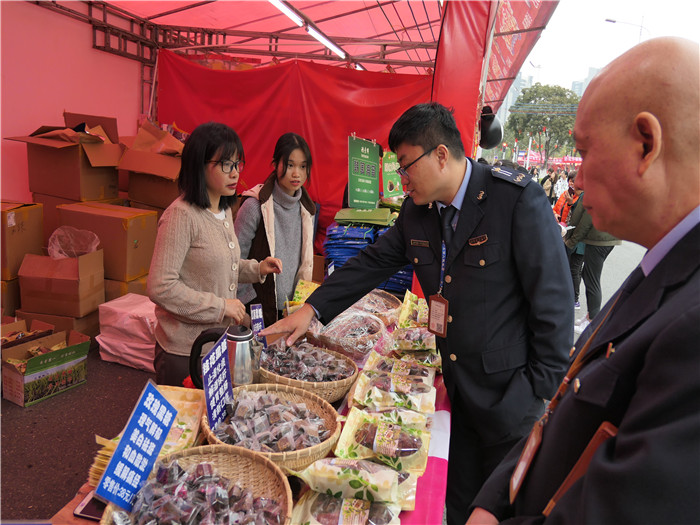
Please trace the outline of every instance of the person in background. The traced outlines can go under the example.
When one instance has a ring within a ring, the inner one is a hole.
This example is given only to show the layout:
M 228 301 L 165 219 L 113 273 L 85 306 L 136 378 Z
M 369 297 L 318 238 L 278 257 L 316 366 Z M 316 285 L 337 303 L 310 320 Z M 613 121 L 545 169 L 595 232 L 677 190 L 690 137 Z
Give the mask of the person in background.
M 681 38 L 647 39 L 606 66 L 587 87 L 578 108 L 574 132 L 576 145 L 583 159 L 575 183 L 585 191 L 582 200 L 596 227 L 648 248 L 640 264 L 578 340 L 572 354 L 573 366 L 542 421 L 533 428 L 532 440 L 523 439 L 499 465 L 474 501 L 474 511 L 467 524 L 489 525 L 498 523 L 695 524 L 700 516 L 700 358 L 700 153 L 699 98 L 700 56 L 698 43 Z
M 580 193 L 577 193 L 574 188 L 574 182 L 576 175 L 576 171 L 573 171 L 567 175 L 567 191 L 563 192 L 558 199 L 553 208 L 554 214 L 558 222 L 566 224 L 572 206 L 578 201 Z
M 581 276 L 584 260 L 585 249 L 586 245 L 582 240 L 575 243 L 571 242 L 567 245 L 566 241 L 570 239 L 575 232 L 575 227 L 571 223 L 572 213 L 578 208 L 583 206 L 580 198 L 582 191 L 575 186 L 575 178 L 576 172 L 573 172 L 574 180 L 572 178 L 574 195 L 575 199 L 569 210 L 566 220 L 567 227 L 571 227 L 565 236 L 564 241 L 567 249 L 574 293 L 574 308 L 577 310 L 581 308 L 579 299 L 580 293 Z M 577 221 L 579 223 L 580 217 Z
M 265 326 L 269 326 L 281 318 L 285 303 L 291 300 L 297 283 L 300 279 L 311 281 L 313 268 L 313 219 L 316 209 L 304 185 L 310 178 L 312 159 L 308 145 L 304 138 L 295 133 L 285 133 L 277 140 L 272 157 L 272 171 L 265 182 L 246 192 L 235 219 L 235 231 L 240 243 L 241 255 L 253 259 L 262 260 L 271 255 L 280 259 L 286 270 L 272 279 L 250 285 L 240 285 L 237 297 L 245 304 L 253 302 L 262 304 Z
M 549 167 L 545 176 L 540 180 L 540 184 L 543 188 L 550 204 L 553 205 L 555 200 L 554 197 L 554 186 L 556 182 L 556 177 L 554 173 L 554 168 Z
M 197 127 L 184 144 L 178 182 L 181 194 L 164 212 L 159 222 L 157 237 L 147 282 L 148 295 L 155 304 L 157 323 L 155 331 L 156 343 L 154 362 L 157 383 L 178 386 L 189 376 L 189 358 L 192 342 L 206 329 L 242 323 L 245 316 L 245 307 L 236 297 L 238 282 L 263 282 L 268 274 L 282 272 L 282 261 L 271 256 L 261 262 L 241 259 L 239 244 L 234 232 L 231 208 L 236 199 L 236 186 L 245 161 L 242 143 L 234 130 L 222 123 L 208 122 Z
M 574 328 L 575 333 L 581 333 L 593 318 L 599 313 L 602 300 L 601 277 L 604 263 L 615 245 L 620 245 L 621 241 L 609 233 L 600 231 L 592 224 L 592 218 L 583 205 L 575 207 L 570 216 L 569 225 L 575 228 L 568 231 L 564 240 L 569 253 L 576 250 L 577 245 L 582 242 L 585 246 L 583 252 L 583 264 L 581 272 L 586 291 L 587 316 L 579 321 Z
M 436 337 L 442 357 L 444 382 L 451 404 L 451 427 L 446 502 L 448 523 L 463 525 L 473 496 L 496 464 L 528 429 L 544 410 L 544 399 L 550 399 L 563 373 L 573 335 L 573 301 L 568 266 L 560 232 L 543 191 L 529 177 L 509 168 L 487 166 L 466 158 L 460 133 L 450 110 L 436 102 L 410 107 L 392 126 L 388 142 L 401 167 L 397 170 L 408 195 L 394 226 L 330 276 L 296 312 L 260 333 L 264 335 L 284 332 L 290 345 L 303 334 L 315 316 L 325 324 L 408 263 L 412 263 L 426 299 L 439 292 L 450 303 L 442 320 L 446 329 L 446 337 Z
M 568 173 L 560 171 L 560 168 L 557 168 L 557 180 L 554 186 L 554 193 L 555 201 L 559 199 L 562 194 L 566 192 L 569 188 L 568 177 Z

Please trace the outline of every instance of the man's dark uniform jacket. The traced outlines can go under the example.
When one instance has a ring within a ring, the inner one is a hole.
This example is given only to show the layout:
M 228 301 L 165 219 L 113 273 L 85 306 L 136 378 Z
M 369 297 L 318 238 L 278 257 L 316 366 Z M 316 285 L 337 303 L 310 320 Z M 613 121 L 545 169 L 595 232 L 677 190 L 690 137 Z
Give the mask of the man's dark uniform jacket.
M 513 506 L 508 504 L 508 482 L 525 440 L 517 445 L 498 467 L 483 487 L 473 504 L 490 511 L 502 520 L 514 515 L 507 523 L 540 523 L 545 521 L 541 512 L 569 472 L 601 423 L 607 420 L 618 428 L 618 434 L 599 446 L 585 473 L 559 501 L 545 523 L 636 524 L 688 524 L 700 522 L 700 226 L 696 226 L 681 239 L 640 284 L 628 292 L 624 284 L 618 301 L 588 349 L 596 356 L 579 373 L 544 427 L 542 443 Z M 576 354 L 611 308 L 613 297 L 577 341 Z
M 472 172 L 446 261 L 445 282 L 442 294 L 449 302 L 447 337 L 437 339 L 443 362 L 444 381 L 451 401 L 458 394 L 467 410 L 471 423 L 486 445 L 513 439 L 528 432 L 534 418 L 542 412 L 545 400 L 553 395 L 565 371 L 572 342 L 573 312 L 573 293 L 570 274 L 560 231 L 542 188 L 526 175 L 476 163 L 469 159 Z M 441 229 L 437 205 L 416 205 L 407 197 L 395 225 L 359 254 L 333 273 L 308 299 L 326 323 L 380 283 L 407 264 L 412 264 L 426 298 L 438 292 L 441 260 Z

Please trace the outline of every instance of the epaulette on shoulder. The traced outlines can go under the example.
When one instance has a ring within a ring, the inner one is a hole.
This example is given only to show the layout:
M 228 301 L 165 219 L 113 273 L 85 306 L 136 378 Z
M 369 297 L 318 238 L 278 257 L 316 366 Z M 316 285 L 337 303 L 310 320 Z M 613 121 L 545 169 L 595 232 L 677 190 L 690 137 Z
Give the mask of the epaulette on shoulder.
M 507 181 L 522 187 L 526 186 L 532 179 L 530 175 L 522 173 L 522 172 L 501 166 L 497 166 L 490 169 L 493 176 Z

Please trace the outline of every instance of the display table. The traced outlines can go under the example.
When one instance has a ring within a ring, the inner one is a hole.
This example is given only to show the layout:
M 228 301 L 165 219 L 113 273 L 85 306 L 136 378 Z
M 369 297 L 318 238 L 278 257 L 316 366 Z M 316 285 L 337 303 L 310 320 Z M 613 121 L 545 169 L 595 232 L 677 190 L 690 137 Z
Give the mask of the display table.
M 436 413 L 430 416 L 432 420 L 431 437 L 427 467 L 425 473 L 417 480 L 416 503 L 414 511 L 403 511 L 400 515 L 401 523 L 411 525 L 438 524 L 443 523 L 444 506 L 446 490 L 450 427 L 450 406 L 442 376 L 438 375 L 435 380 L 436 396 Z M 51 523 L 58 525 L 93 525 L 97 522 L 76 517 L 72 514 L 74 509 L 93 487 L 85 483 L 72 500 L 51 518 Z

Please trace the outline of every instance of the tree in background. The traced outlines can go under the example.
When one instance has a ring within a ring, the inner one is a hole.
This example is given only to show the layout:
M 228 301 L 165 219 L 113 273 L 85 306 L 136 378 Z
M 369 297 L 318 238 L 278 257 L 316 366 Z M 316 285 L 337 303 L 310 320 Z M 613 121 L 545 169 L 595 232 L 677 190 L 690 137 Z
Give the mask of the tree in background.
M 545 167 L 550 156 L 556 156 L 560 157 L 572 151 L 574 146 L 572 131 L 574 126 L 576 109 L 581 98 L 573 92 L 560 86 L 544 85 L 537 83 L 533 86 L 524 89 L 510 110 L 510 114 L 506 123 L 506 135 L 518 139 L 519 150 L 527 150 L 529 138 L 533 137 L 532 150 L 543 154 Z

